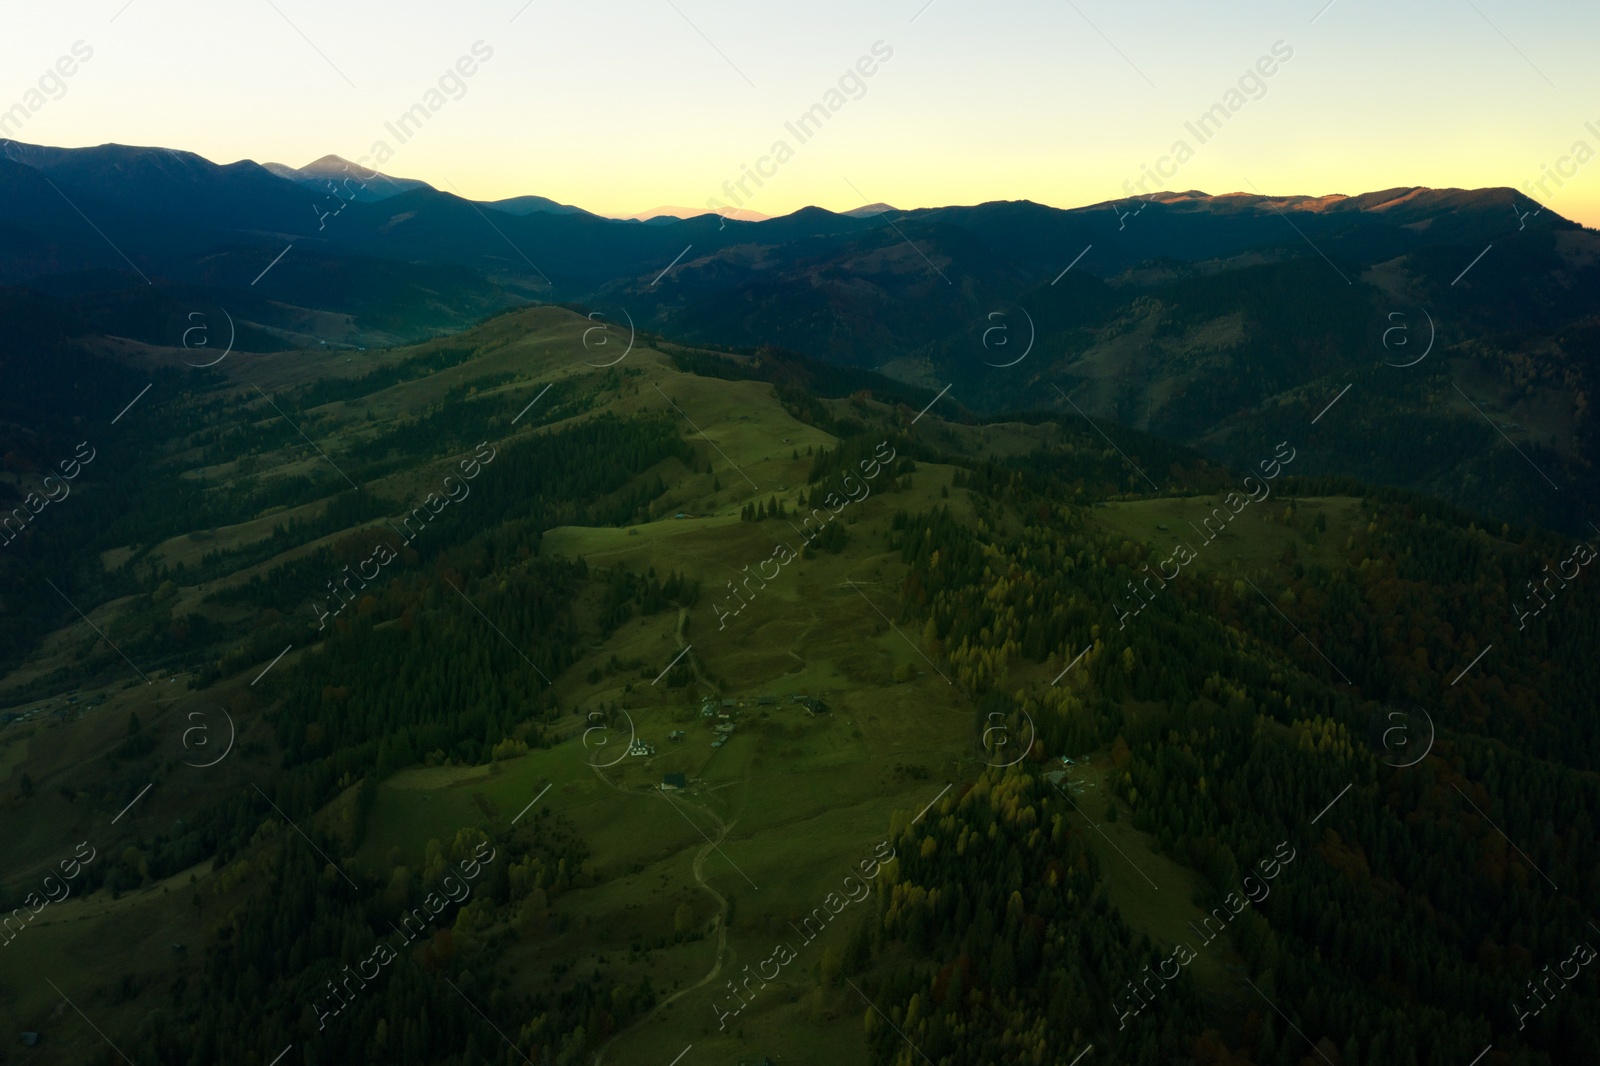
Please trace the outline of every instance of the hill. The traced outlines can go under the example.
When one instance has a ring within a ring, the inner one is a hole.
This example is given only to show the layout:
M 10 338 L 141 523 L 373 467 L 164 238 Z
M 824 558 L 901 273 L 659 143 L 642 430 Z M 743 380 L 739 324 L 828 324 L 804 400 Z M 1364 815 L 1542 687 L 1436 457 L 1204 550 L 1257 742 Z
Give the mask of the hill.
M 511 311 L 451 337 L 367 352 L 241 351 L 205 368 L 176 349 L 93 332 L 61 304 L 18 296 L 51 360 L 29 361 L 8 409 L 7 482 L 24 498 L 86 438 L 94 454 L 0 555 L 7 624 L 0 782 L 9 834 L 0 900 L 32 916 L 4 948 L 22 961 L 0 978 L 0 1026 L 43 1033 L 39 1062 L 93 1061 L 105 1043 L 26 973 L 45 972 L 136 1062 L 294 1050 L 308 1061 L 661 1060 L 663 1047 L 716 1056 L 888 1064 L 912 1042 L 935 1062 L 1014 1060 L 1022 1033 L 1043 1061 L 1071 1062 L 1089 1044 L 1114 1061 L 1299 1061 L 1309 1041 L 1336 1062 L 1465 1061 L 1491 1041 L 1531 1062 L 1586 1062 L 1600 1041 L 1576 994 L 1519 1028 L 1518 991 L 1582 932 L 1596 821 L 1593 640 L 1600 621 L 1570 541 L 1530 523 L 1489 523 L 1434 498 L 1316 474 L 1317 426 L 1239 440 L 1252 462 L 1233 469 L 1181 444 L 1120 427 L 1114 444 L 1078 417 L 981 418 L 957 396 L 771 348 L 718 353 L 552 306 Z M 25 900 L 82 843 L 68 894 L 42 908 Z M 1527 583 L 1556 568 L 1535 615 Z

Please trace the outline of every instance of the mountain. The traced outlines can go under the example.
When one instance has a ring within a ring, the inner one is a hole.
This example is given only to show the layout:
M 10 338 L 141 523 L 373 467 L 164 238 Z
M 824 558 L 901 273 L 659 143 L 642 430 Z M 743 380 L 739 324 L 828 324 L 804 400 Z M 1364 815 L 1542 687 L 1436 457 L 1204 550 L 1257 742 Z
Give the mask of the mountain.
M 321 191 L 332 187 L 341 198 L 369 202 L 380 200 L 417 188 L 432 188 L 424 182 L 415 179 L 395 178 L 348 161 L 330 153 L 300 168 L 294 168 L 275 163 L 262 164 L 264 168 L 275 175 Z
M 304 191 L 251 161 L 217 165 L 191 153 L 111 144 L 79 149 L 53 149 L 7 142 L 0 146 L 0 157 L 45 177 L 56 187 L 47 197 L 32 195 L 37 187 L 8 188 L 8 194 L 22 197 L 15 207 L 26 213 L 40 200 L 68 201 L 81 229 L 98 225 L 107 234 L 102 241 L 114 241 L 118 230 L 143 236 L 168 231 L 156 243 L 167 248 L 191 248 L 212 233 L 261 233 L 302 227 L 310 212 Z M 135 261 L 152 262 L 150 257 L 137 255 Z
M 749 352 L 772 346 L 835 365 L 876 369 L 932 392 L 947 386 L 972 411 L 1062 412 L 1183 442 L 1221 461 L 1243 462 L 1261 438 L 1311 420 L 1336 395 L 1340 407 L 1316 423 L 1325 443 L 1313 460 L 1320 471 L 1429 492 L 1501 519 L 1528 514 L 1555 528 L 1581 529 L 1584 491 L 1600 488 L 1600 438 L 1589 410 L 1600 362 L 1600 237 L 1507 189 L 1398 188 L 1354 195 L 1211 194 L 1188 189 L 1064 210 L 1026 201 L 840 214 L 813 207 L 757 221 L 659 215 L 644 224 L 555 209 L 539 197 L 480 204 L 419 184 L 377 199 L 330 197 L 248 161 L 220 167 L 189 153 L 116 146 L 68 150 L 8 143 L 0 154 L 0 191 L 12 209 L 0 227 L 0 282 L 50 292 L 100 328 L 149 343 L 176 344 L 170 311 L 177 292 L 242 310 L 249 344 L 388 346 L 448 332 L 529 301 L 576 305 L 681 341 Z M 1532 479 L 1490 476 L 1505 464 L 1523 464 Z
M 621 220 L 650 221 L 697 218 L 706 215 L 717 215 L 731 220 L 750 221 L 764 221 L 772 217 L 752 210 L 740 208 L 726 208 L 716 212 L 705 208 L 695 208 L 671 206 L 660 206 L 641 212 L 624 216 L 610 216 Z
M 566 214 L 590 214 L 584 209 L 569 205 L 564 205 L 544 197 L 532 195 L 525 195 L 501 200 L 484 202 L 483 205 L 504 213 L 518 216 L 539 213 Z
M 1262 439 L 1308 423 L 1349 384 L 1338 416 L 1319 421 L 1315 469 L 1427 491 L 1501 519 L 1523 515 L 1576 533 L 1586 520 L 1582 500 L 1599 491 L 1600 435 L 1588 410 L 1600 372 L 1600 236 L 1551 213 L 1537 214 L 1512 190 L 1434 190 L 1410 188 L 1354 196 L 1274 197 L 1181 193 L 1060 211 L 1021 201 L 913 211 L 852 230 L 769 247 L 720 247 L 701 239 L 665 278 L 617 282 L 606 295 L 626 306 L 655 305 L 652 329 L 688 340 L 737 346 L 775 344 L 840 364 L 874 367 L 925 387 L 944 387 L 975 410 L 1060 411 L 1185 442 L 1221 460 L 1244 463 Z

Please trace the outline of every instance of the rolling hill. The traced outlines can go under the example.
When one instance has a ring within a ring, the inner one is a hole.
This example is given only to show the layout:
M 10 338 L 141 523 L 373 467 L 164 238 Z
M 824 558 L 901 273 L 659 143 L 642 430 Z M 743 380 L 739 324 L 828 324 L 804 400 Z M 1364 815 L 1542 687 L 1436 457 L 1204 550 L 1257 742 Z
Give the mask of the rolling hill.
M 1600 614 L 1580 585 L 1528 617 L 1525 582 L 1573 544 L 1528 522 L 1490 524 L 1432 497 L 1321 474 L 1313 464 L 1328 419 L 1238 440 L 1252 462 L 1232 469 L 1185 445 L 1119 426 L 1115 444 L 1080 417 L 983 418 L 957 396 L 768 347 L 741 355 L 635 334 L 558 306 L 511 310 L 449 337 L 367 352 L 239 351 L 204 369 L 187 350 L 96 333 L 62 303 L 10 293 L 31 360 L 8 355 L 6 486 L 20 500 L 86 438 L 95 456 L 0 554 L 6 625 L 0 789 L 10 833 L 0 901 L 16 907 L 83 841 L 70 891 L 6 932 L 0 1027 L 42 1033 L 37 1062 L 83 1062 L 112 1052 L 29 973 L 45 972 L 137 1062 L 275 1055 L 288 1044 L 309 1062 L 361 1059 L 660 1062 L 663 1049 L 880 1066 L 906 1051 L 894 1028 L 935 1057 L 1000 1062 L 1024 1031 L 1046 1061 L 1069 1061 L 1089 1044 L 1114 1062 L 1269 1061 L 1316 1047 L 1344 1062 L 1458 1057 L 1494 1041 L 1535 1062 L 1582 1062 L 1600 1043 L 1578 995 L 1525 1033 L 1506 1003 L 1582 927 L 1600 805 L 1590 698 Z M 1184 944 L 1201 957 L 1132 1000 L 1128 988 Z M 1087 316 L 1106 282 L 1073 282 Z M 1382 924 L 1333 920 L 1378 909 Z

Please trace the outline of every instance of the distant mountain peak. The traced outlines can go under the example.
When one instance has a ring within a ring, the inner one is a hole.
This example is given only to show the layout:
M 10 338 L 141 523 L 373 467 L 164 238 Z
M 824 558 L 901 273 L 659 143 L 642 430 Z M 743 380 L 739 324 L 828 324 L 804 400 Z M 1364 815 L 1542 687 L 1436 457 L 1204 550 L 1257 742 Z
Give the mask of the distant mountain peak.
M 523 216 L 534 214 L 571 214 L 590 215 L 584 209 L 571 205 L 562 204 L 549 198 L 530 194 L 494 201 L 485 202 L 484 206 L 509 214 Z
M 313 161 L 298 169 L 301 173 L 314 174 L 359 173 L 367 169 L 349 161 L 335 154 L 328 154 Z M 376 171 L 367 171 L 372 174 Z
M 613 215 L 603 216 L 616 219 L 646 222 L 661 218 L 688 219 L 710 214 L 715 214 L 735 221 L 765 221 L 773 217 L 758 212 L 740 208 L 726 208 L 716 211 L 705 208 L 697 208 L 663 205 L 630 215 Z
M 324 188 L 329 181 L 341 183 L 348 194 L 352 193 L 355 200 L 367 202 L 381 200 L 416 189 L 431 188 L 427 183 L 416 179 L 391 177 L 333 154 L 328 154 L 298 168 L 271 162 L 263 164 L 263 168 L 276 176 L 305 185 Z

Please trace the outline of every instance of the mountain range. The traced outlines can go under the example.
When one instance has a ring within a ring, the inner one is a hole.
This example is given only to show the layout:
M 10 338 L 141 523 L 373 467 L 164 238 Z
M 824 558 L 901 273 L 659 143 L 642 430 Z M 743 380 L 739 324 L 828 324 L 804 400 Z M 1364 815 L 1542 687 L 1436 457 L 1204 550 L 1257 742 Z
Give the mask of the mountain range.
M 1600 236 L 1506 189 L 1397 188 L 1349 196 L 1171 192 L 1065 210 L 1021 200 L 901 211 L 879 204 L 840 214 L 813 207 L 758 221 L 656 214 L 647 221 L 608 219 L 534 195 L 480 204 L 410 179 L 364 174 L 334 155 L 298 168 L 244 161 L 220 166 L 186 151 L 113 145 L 70 149 L 0 143 L 0 192 L 14 208 L 0 230 L 0 283 L 50 295 L 95 333 L 163 347 L 179 346 L 185 306 L 226 307 L 244 350 L 387 346 L 448 333 L 514 306 L 557 302 L 675 340 L 750 354 L 763 347 L 880 373 L 950 397 L 973 411 L 1055 411 L 1185 443 L 1226 462 L 1253 455 L 1263 437 L 1315 424 L 1314 469 L 1427 491 L 1496 516 L 1530 515 L 1557 527 L 1578 527 L 1577 486 L 1594 487 L 1597 440 L 1588 407 L 1600 349 Z M 1396 433 L 1416 441 L 1398 452 L 1383 442 Z M 1162 475 L 1129 471 L 1146 488 Z M 1318 415 L 1337 396 L 1342 412 Z M 1503 466 L 1525 476 L 1490 477 Z

